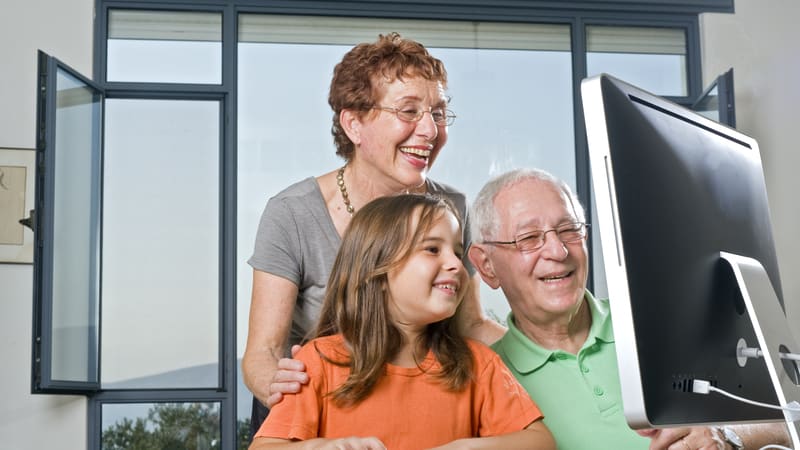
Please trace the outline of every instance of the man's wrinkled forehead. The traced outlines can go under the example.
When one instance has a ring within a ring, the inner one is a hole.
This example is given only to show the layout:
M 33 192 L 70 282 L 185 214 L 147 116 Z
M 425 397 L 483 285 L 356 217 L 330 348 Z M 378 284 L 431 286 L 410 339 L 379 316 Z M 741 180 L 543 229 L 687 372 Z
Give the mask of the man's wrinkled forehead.
M 555 184 L 547 180 L 533 179 L 524 179 L 505 188 L 497 195 L 505 197 L 505 211 L 498 210 L 498 223 L 509 225 L 515 229 L 547 225 L 547 222 L 555 220 L 559 223 L 578 220 L 575 214 L 569 194 Z M 556 206 L 534 210 L 530 208 L 531 199 L 541 198 L 544 196 L 550 196 L 557 197 L 560 201 L 551 203 Z

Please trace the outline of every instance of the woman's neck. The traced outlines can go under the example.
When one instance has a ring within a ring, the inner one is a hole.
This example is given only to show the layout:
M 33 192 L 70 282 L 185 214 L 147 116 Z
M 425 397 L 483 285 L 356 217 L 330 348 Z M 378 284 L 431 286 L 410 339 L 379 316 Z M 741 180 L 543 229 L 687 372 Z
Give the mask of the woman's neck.
M 386 178 L 382 175 L 366 168 L 361 169 L 357 161 L 351 161 L 344 166 L 344 170 L 340 167 L 321 176 L 317 179 L 328 210 L 338 234 L 342 236 L 354 213 L 369 202 L 379 197 L 398 194 L 406 191 L 405 187 L 397 183 L 375 181 Z M 421 186 L 409 190 L 410 192 L 423 193 L 428 189 L 424 182 Z
M 392 179 L 387 178 L 383 174 L 371 167 L 365 165 L 359 164 L 358 160 L 353 160 L 346 164 L 344 175 L 344 183 L 351 197 L 355 198 L 360 207 L 376 198 L 404 193 L 425 193 L 427 189 L 425 182 L 418 186 L 406 186 Z

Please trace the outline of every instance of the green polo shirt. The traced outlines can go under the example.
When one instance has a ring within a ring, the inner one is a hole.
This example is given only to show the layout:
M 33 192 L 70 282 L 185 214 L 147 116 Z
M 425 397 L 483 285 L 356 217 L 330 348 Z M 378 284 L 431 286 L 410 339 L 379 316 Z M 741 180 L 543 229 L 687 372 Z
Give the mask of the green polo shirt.
M 577 355 L 562 351 L 544 349 L 525 336 L 515 325 L 513 314 L 508 317 L 509 330 L 492 348 L 498 353 L 514 375 L 538 405 L 544 415 L 544 421 L 553 434 L 560 450 L 573 450 L 612 449 L 616 450 L 647 449 L 651 439 L 642 437 L 629 428 L 624 417 L 609 306 L 607 300 L 597 300 L 587 290 L 585 298 L 591 309 L 592 323 L 588 338 Z

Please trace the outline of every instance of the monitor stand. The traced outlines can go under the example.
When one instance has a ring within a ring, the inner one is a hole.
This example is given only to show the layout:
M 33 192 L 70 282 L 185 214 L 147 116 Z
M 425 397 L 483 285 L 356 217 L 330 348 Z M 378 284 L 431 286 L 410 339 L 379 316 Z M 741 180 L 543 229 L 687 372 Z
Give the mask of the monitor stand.
M 738 284 L 764 359 L 780 405 L 784 407 L 791 401 L 800 401 L 800 387 L 798 379 L 798 362 L 782 359 L 779 353 L 798 353 L 800 349 L 793 337 L 786 318 L 767 274 L 762 265 L 755 259 L 720 251 L 720 257 L 730 265 Z M 800 417 L 800 413 L 794 413 L 784 410 L 784 415 L 794 449 L 800 449 L 800 442 L 798 426 L 795 420 Z

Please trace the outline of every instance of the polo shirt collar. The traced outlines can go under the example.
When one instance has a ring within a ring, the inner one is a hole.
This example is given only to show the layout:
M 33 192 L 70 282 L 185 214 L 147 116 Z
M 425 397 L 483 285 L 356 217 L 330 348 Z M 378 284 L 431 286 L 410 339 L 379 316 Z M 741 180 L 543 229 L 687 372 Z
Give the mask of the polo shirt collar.
M 518 329 L 514 321 L 513 313 L 509 313 L 507 322 L 509 330 L 500 342 L 509 362 L 517 372 L 525 374 L 536 370 L 545 364 L 556 351 L 543 348 L 534 342 Z M 608 302 L 598 300 L 587 290 L 584 295 L 584 299 L 589 305 L 592 322 L 587 340 L 582 347 L 581 352 L 598 341 L 609 343 L 614 341 L 613 332 L 609 311 Z

